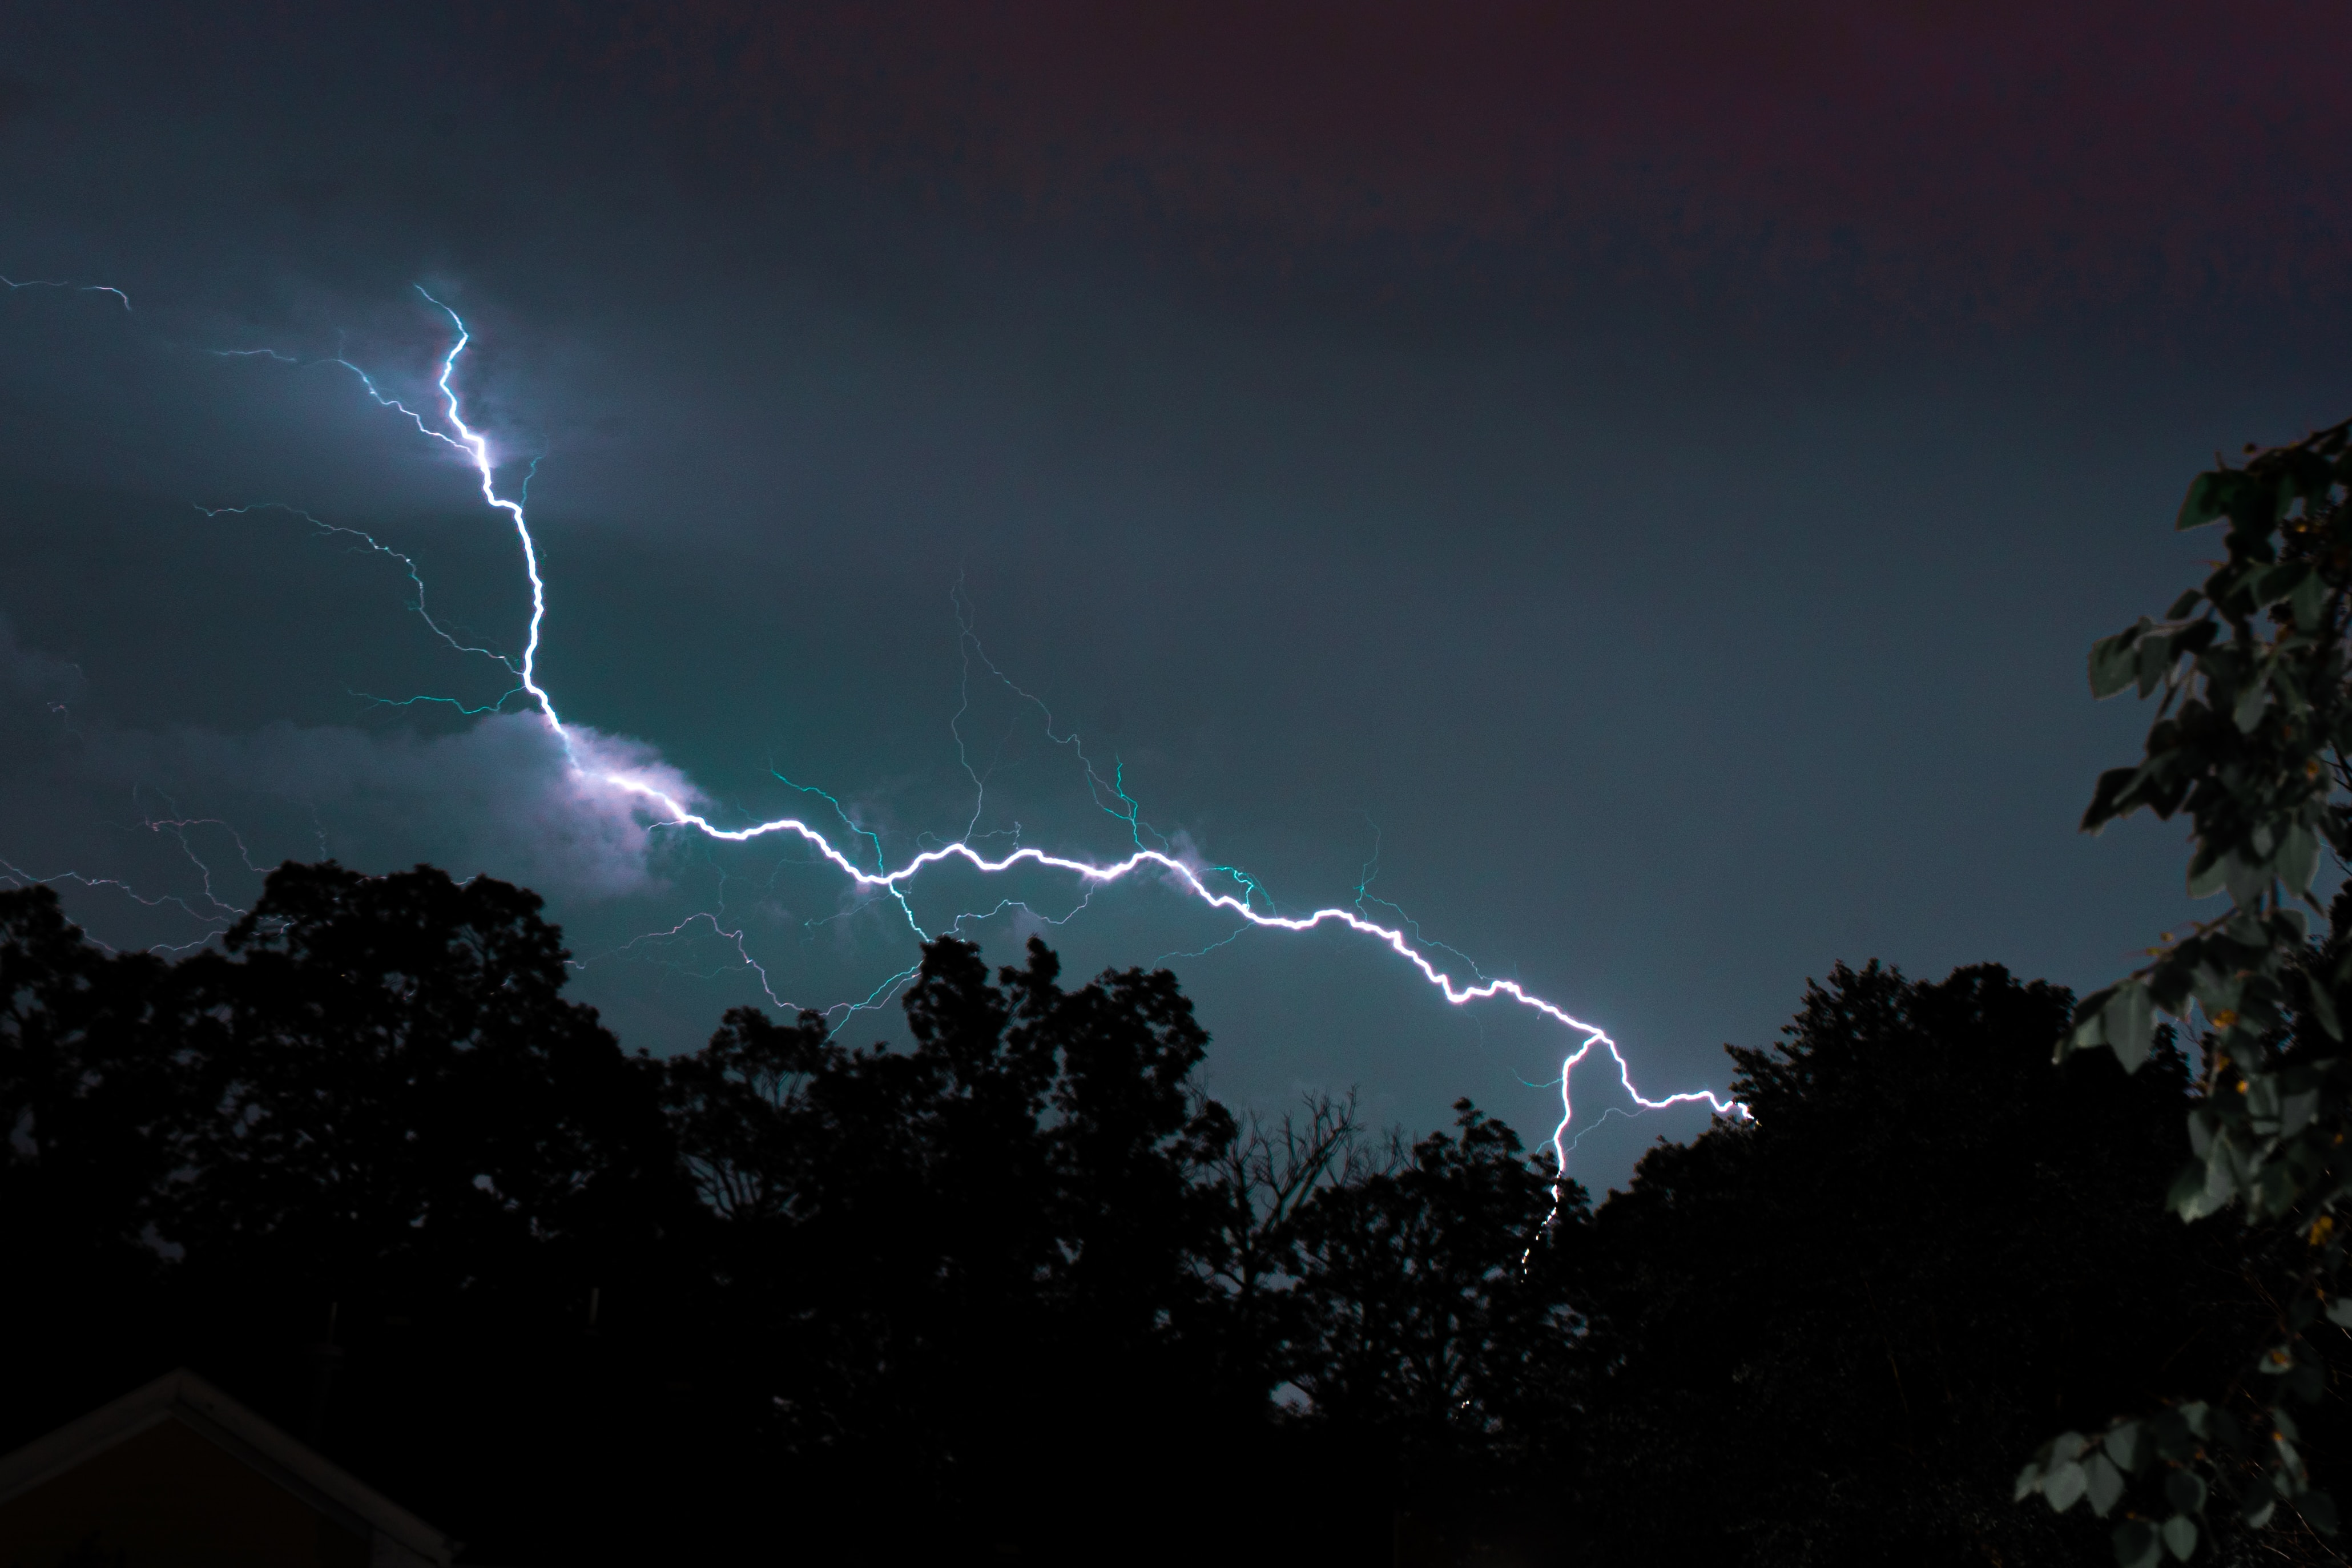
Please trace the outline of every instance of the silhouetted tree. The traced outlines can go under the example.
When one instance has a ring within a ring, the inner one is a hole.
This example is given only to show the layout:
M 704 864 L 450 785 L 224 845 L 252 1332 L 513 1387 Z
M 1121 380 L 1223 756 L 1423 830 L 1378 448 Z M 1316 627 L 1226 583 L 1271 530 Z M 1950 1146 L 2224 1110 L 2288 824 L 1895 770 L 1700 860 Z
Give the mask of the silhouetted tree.
M 38 890 L 0 895 L 0 1242 L 10 1268 L 0 1329 L 43 1354 L 2 1360 L 4 1445 L 179 1361 L 198 1364 L 500 1562 L 752 1560 L 788 1549 L 1050 1561 L 1348 1560 L 1782 1563 L 2039 1561 L 2076 1551 L 2088 1522 L 2010 1508 L 2011 1465 L 2035 1432 L 2134 1406 L 2162 1379 L 2203 1376 L 2295 1271 L 2214 1225 L 2183 1228 L 2140 1197 L 2174 1160 L 2188 1069 L 2166 1037 L 2136 1079 L 2095 1058 L 2048 1067 L 2070 998 L 1987 967 L 1925 986 L 1874 966 L 1815 988 L 1780 1045 L 1732 1052 L 1754 1120 L 1654 1151 L 1601 1207 L 1465 1101 L 1453 1128 L 1418 1140 L 1366 1132 L 1347 1100 L 1239 1122 L 1199 1090 L 1206 1037 L 1171 974 L 1125 969 L 1066 988 L 1050 950 L 992 971 L 968 943 L 932 942 L 902 999 L 908 1042 L 853 1049 L 824 1018 L 732 1011 L 703 1050 L 663 1062 L 625 1056 L 590 1010 L 565 999 L 562 939 L 526 891 L 424 869 L 374 879 L 328 865 L 283 867 L 220 949 L 174 964 L 98 949 Z
M 140 1364 L 120 1345 L 125 1304 L 152 1285 L 167 1262 L 152 1229 L 159 1198 L 170 1185 L 176 1161 L 167 1131 L 187 1099 L 190 1060 L 157 1030 L 153 1017 L 170 977 L 167 966 L 145 954 L 114 956 L 94 946 L 66 921 L 49 888 L 0 891 L 0 1337 L 13 1351 L 0 1357 L 0 1409 L 66 1413 L 90 1381 L 128 1386 Z
M 2013 1508 L 2009 1496 L 2018 1454 L 2050 1426 L 2095 1421 L 2145 1400 L 2158 1381 L 2212 1365 L 2257 1303 L 2229 1231 L 2179 1226 L 2152 1196 L 2179 1158 L 2187 1067 L 2168 1042 L 2132 1080 L 2106 1061 L 2078 1060 L 2053 1072 L 2049 1054 L 2070 1019 L 2071 996 L 1984 966 L 1923 985 L 1874 965 L 1813 987 L 1780 1044 L 1737 1051 L 1733 1090 L 1756 1118 L 1646 1155 L 1631 1187 L 1599 1208 L 1572 1271 L 1595 1385 L 1561 1467 L 1591 1562 L 1780 1563 L 2092 1561 L 2106 1551 L 2095 1530 Z
M 1294 1234 L 1305 1322 L 1293 1379 L 1319 1414 L 1337 1421 L 1420 1436 L 1495 1431 L 1534 1386 L 1550 1385 L 1579 1327 L 1559 1291 L 1562 1249 L 1547 1222 L 1578 1226 L 1587 1202 L 1580 1186 L 1558 1180 L 1549 1159 L 1528 1160 L 1514 1131 L 1461 1101 L 1455 1134 L 1430 1134 L 1392 1166 L 1318 1191 L 1300 1211 Z
M 625 1390 L 583 1381 L 582 1329 L 592 1291 L 622 1297 L 655 1273 L 664 1230 L 692 1212 L 658 1107 L 658 1068 L 625 1058 L 591 1010 L 562 999 L 565 956 L 534 894 L 484 878 L 461 885 L 435 869 L 370 878 L 330 865 L 281 867 L 219 950 L 168 966 L 144 955 L 108 956 L 64 924 L 46 890 L 0 894 L 0 1119 L 15 1130 L 0 1168 L 0 1236 L 9 1249 L 6 1333 L 42 1354 L 14 1358 L 5 1416 L 19 1438 L 182 1360 L 194 1363 L 430 1512 L 498 1527 L 523 1507 L 545 1521 L 611 1465 L 646 1455 Z
M 1524 1534 L 1532 1493 L 1551 1490 L 1534 1468 L 1549 1454 L 1583 1376 L 1580 1323 L 1569 1301 L 1567 1269 L 1588 1213 L 1585 1191 L 1556 1172 L 1549 1149 L 1529 1159 L 1512 1129 L 1459 1101 L 1454 1133 L 1434 1133 L 1349 1180 L 1324 1186 L 1300 1207 L 1291 1231 L 1297 1317 L 1286 1370 L 1309 1404 L 1303 1421 L 1328 1448 L 1328 1460 L 1349 1462 L 1422 1552 L 1437 1554 L 1446 1542 L 1463 1552 L 1497 1531 Z
M 192 1271 L 293 1272 L 311 1294 L 392 1300 L 488 1287 L 501 1269 L 561 1253 L 583 1292 L 596 1276 L 595 1249 L 618 1239 L 671 1167 L 665 1126 L 654 1106 L 655 1066 L 627 1058 L 591 1009 L 562 998 L 566 954 L 536 894 L 485 877 L 459 884 L 435 868 L 371 878 L 331 863 L 283 866 L 221 945 L 176 967 L 177 1024 L 198 1050 L 200 1087 L 176 1132 L 184 1172 L 169 1186 L 161 1231 L 186 1250 Z
M 1188 1092 L 1207 1040 L 1171 975 L 1129 970 L 1065 991 L 1054 955 L 1033 941 L 1025 966 L 990 973 L 968 943 L 933 942 L 904 1001 L 913 1048 L 850 1050 L 813 1013 L 782 1026 L 752 1009 L 732 1012 L 705 1051 L 670 1063 L 667 1100 L 683 1154 L 716 1218 L 711 1247 L 732 1292 L 729 1306 L 792 1453 L 847 1448 L 862 1464 L 887 1454 L 901 1511 L 919 1500 L 1034 1514 L 1038 1468 L 1108 1471 L 1097 1427 L 1113 1427 L 1132 1462 L 1138 1414 L 1163 1409 L 1184 1365 L 1184 1327 L 1201 1308 L 1195 1258 L 1213 1218 L 1209 1176 L 1233 1130 L 1224 1111 Z
M 1302 1209 L 1321 1192 L 1356 1184 L 1403 1159 L 1401 1138 L 1368 1139 L 1358 1118 L 1355 1098 L 1314 1094 L 1295 1110 L 1272 1118 L 1248 1112 L 1218 1155 L 1209 1191 L 1213 1217 L 1197 1265 L 1214 1310 L 1206 1315 L 1207 1347 L 1216 1372 L 1203 1396 L 1247 1412 L 1262 1411 L 1269 1390 L 1297 1387 L 1290 1379 L 1313 1336 L 1307 1322 L 1308 1297 L 1298 1289 L 1297 1223 Z

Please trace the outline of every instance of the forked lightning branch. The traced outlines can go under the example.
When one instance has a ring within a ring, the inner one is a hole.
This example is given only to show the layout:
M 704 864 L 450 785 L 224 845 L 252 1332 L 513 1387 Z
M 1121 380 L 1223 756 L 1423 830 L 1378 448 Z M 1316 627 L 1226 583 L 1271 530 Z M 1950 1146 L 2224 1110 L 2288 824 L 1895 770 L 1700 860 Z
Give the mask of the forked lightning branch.
M 375 402 L 407 418 L 422 434 L 458 453 L 478 478 L 482 502 L 512 523 L 529 589 L 530 615 L 520 661 L 499 656 L 557 741 L 576 784 L 612 794 L 631 807 L 651 829 L 698 833 L 714 841 L 740 843 L 772 837 L 798 840 L 856 886 L 905 901 L 904 891 L 933 865 L 957 861 L 988 876 L 1026 868 L 1061 873 L 1088 889 L 1139 876 L 1153 877 L 1249 927 L 1293 933 L 1339 925 L 1391 950 L 1454 1007 L 1497 998 L 1536 1011 L 1580 1038 L 1564 1060 L 1559 1078 L 1562 1114 L 1551 1143 L 1564 1171 L 1568 1132 L 1575 1114 L 1570 1088 L 1573 1072 L 1597 1051 L 1606 1052 L 1628 1097 L 1643 1111 L 1705 1103 L 1716 1115 L 1746 1117 L 1747 1107 L 1705 1088 L 1651 1098 L 1634 1086 L 1624 1053 L 1607 1033 L 1510 979 L 1458 980 L 1402 929 L 1371 921 L 1357 908 L 1328 907 L 1289 916 L 1258 905 L 1248 884 L 1239 895 L 1210 884 L 1208 869 L 1188 858 L 1144 846 L 1120 859 L 1097 862 L 1025 846 L 992 857 L 963 839 L 923 850 L 895 869 L 862 867 L 813 824 L 794 817 L 727 826 L 695 810 L 673 785 L 640 768 L 609 766 L 565 724 L 537 668 L 549 610 L 547 591 L 526 510 L 527 487 L 509 497 L 499 488 L 497 458 L 486 435 L 467 422 L 456 374 L 472 338 L 458 313 L 420 287 L 418 293 L 448 320 L 454 334 L 434 382 L 439 407 L 424 413 L 386 393 L 366 370 L 344 358 L 308 362 L 268 350 L 236 352 L 288 363 L 331 363 L 350 371 Z

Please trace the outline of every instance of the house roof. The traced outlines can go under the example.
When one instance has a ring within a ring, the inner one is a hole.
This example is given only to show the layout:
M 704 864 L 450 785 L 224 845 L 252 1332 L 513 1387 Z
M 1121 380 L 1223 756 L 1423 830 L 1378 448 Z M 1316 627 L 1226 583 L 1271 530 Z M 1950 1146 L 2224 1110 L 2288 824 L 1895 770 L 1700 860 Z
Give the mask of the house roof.
M 377 1560 L 447 1568 L 456 1545 L 449 1538 L 191 1372 L 180 1368 L 0 1458 L 0 1505 L 167 1421 L 178 1421 L 315 1509 L 379 1542 Z

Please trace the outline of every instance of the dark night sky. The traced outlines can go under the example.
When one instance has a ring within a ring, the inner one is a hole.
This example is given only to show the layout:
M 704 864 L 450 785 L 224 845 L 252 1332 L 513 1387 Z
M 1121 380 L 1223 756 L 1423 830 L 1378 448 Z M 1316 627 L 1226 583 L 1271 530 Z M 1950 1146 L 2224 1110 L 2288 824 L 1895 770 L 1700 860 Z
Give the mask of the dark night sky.
M 537 720 L 369 702 L 428 693 L 486 703 L 503 687 L 405 611 L 403 569 L 278 511 L 203 517 L 200 507 L 285 503 L 411 555 L 446 622 L 516 650 L 526 607 L 513 540 L 448 452 L 369 402 L 348 372 L 215 350 L 348 356 L 414 397 L 446 340 L 413 283 L 449 298 L 478 333 L 462 385 L 530 495 L 551 595 L 542 674 L 571 718 L 681 771 L 732 821 L 838 800 L 898 859 L 965 826 L 973 793 L 957 756 L 959 581 L 990 658 L 1124 772 L 1149 821 L 1298 909 L 1352 899 L 1366 865 L 1426 935 L 1612 1030 L 1651 1092 L 1722 1082 L 1722 1041 L 1763 1042 L 1831 962 L 1880 956 L 1923 975 L 1987 957 L 2084 987 L 2107 978 L 2181 906 L 2176 831 L 2074 832 L 2094 772 L 2134 750 L 2140 715 L 2084 695 L 2086 643 L 2170 597 L 2201 549 L 2167 531 L 2182 484 L 2213 455 L 2352 413 L 2352 108 L 2326 69 L 2352 39 L 2339 7 L 1894 5 L 905 5 L 18 7 L 0 26 L 0 273 L 123 288 L 0 292 L 0 861 L 131 886 L 63 883 L 76 915 L 113 943 L 186 943 L 259 885 L 237 853 L 486 872 L 541 887 L 585 963 L 577 985 L 634 1045 L 688 1045 L 760 988 L 722 925 L 793 1004 L 859 998 L 912 956 L 904 919 L 789 854 L 665 836 L 570 788 Z M 1429 1126 L 1460 1093 L 1548 1134 L 1563 1033 L 1506 1006 L 1454 1010 L 1360 938 L 1254 934 L 1173 964 L 1214 1031 L 1217 1091 L 1276 1106 L 1304 1087 L 1360 1085 L 1376 1115 Z M 1105 858 L 1123 836 L 1006 688 L 977 678 L 961 730 L 991 779 L 980 829 Z M 1128 885 L 1050 935 L 1079 971 L 1209 950 L 1232 929 L 1151 885 Z M 1576 1168 L 1607 1183 L 1649 1139 L 1701 1124 L 1678 1112 L 1599 1127 Z M 913 894 L 933 924 L 1005 893 L 947 874 Z M 966 928 L 1004 955 L 1037 924 L 1008 914 Z M 1071 887 L 1034 877 L 1009 890 L 1058 917 Z M 1581 1120 L 1622 1101 L 1580 1074 Z

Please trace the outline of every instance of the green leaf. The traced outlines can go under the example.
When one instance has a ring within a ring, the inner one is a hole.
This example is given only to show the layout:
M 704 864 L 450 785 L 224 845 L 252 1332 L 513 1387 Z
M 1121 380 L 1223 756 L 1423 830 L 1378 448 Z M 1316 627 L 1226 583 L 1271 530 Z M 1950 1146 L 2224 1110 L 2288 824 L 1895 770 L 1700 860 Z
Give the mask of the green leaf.
M 2107 1454 L 2126 1471 L 2137 1471 L 2147 1458 L 2146 1434 L 2140 1423 L 2135 1421 L 2119 1424 L 2106 1434 L 2103 1446 Z
M 2183 1469 L 2171 1470 L 2166 1477 L 2165 1490 L 2168 1500 L 2178 1513 L 2201 1513 L 2207 1496 L 2207 1487 L 2202 1479 L 2192 1470 Z
M 2242 1518 L 2252 1528 L 2261 1528 L 2268 1522 L 2275 1511 L 2278 1500 L 2267 1475 L 2257 1474 L 2248 1484 L 2241 1500 Z
M 2147 1521 L 2135 1519 L 2126 1521 L 2116 1529 L 2111 1537 L 2117 1563 L 2124 1568 L 2154 1568 L 2162 1559 L 2162 1546 L 2158 1531 Z
M 2123 1473 L 2104 1452 L 2093 1455 L 2084 1465 L 2087 1479 L 2087 1494 L 2094 1514 L 2104 1519 L 2125 1491 L 2126 1484 Z
M 2273 945 L 2300 946 L 2307 938 L 2309 932 L 2305 912 L 2297 908 L 2279 907 L 2272 910 L 2266 917 L 2271 929 L 2270 940 Z
M 2223 853 L 2212 852 L 2201 844 L 2197 854 L 2192 858 L 2188 883 L 2188 896 L 2194 900 L 2208 896 L 2222 888 L 2227 875 L 2230 857 Z
M 2297 583 L 2292 594 L 2293 613 L 2296 627 L 2306 632 L 2316 632 L 2322 628 L 2328 587 L 2319 573 L 2306 569 L 2305 574 Z
M 2191 1163 L 2179 1174 L 2168 1196 L 2168 1206 L 2185 1221 L 2192 1221 L 2218 1212 L 2228 1206 L 2236 1192 L 2236 1184 L 2227 1160 L 2228 1149 L 2226 1143 L 2216 1143 L 2203 1161 Z
M 2083 1466 L 2071 1458 L 2052 1466 L 2042 1483 L 2043 1495 L 2053 1511 L 2063 1512 L 2083 1498 L 2088 1487 L 2088 1477 Z
M 2258 673 L 2256 678 L 2247 683 L 2232 709 L 2232 719 L 2241 733 L 2251 733 L 2259 724 L 2266 704 L 2267 695 L 2267 669 Z
M 2298 496 L 2291 476 L 2273 469 L 2261 476 L 2260 482 L 2268 498 L 2268 517 L 2260 520 L 2273 524 L 2286 517 Z
M 2280 1082 L 2276 1075 L 2256 1071 L 2246 1078 L 2246 1092 L 2242 1097 L 2248 1114 L 2258 1121 L 2274 1120 L 2283 1113 Z
M 2169 622 L 2178 622 L 2189 616 L 2204 599 L 2204 595 L 2197 590 L 2189 590 L 2178 598 L 2168 611 L 2165 619 Z
M 2201 1163 L 2209 1156 L 2219 1124 L 2214 1111 L 2202 1107 L 2190 1111 L 2186 1120 L 2187 1129 L 2198 1164 L 2192 1167 L 2201 1173 Z
M 2255 587 L 2254 595 L 2258 606 L 2266 606 L 2282 599 L 2292 599 L 2305 580 L 2314 575 L 2311 566 L 2299 562 L 2284 562 L 2273 567 L 2263 574 Z
M 2317 868 L 2320 846 L 2318 837 L 2308 825 L 2299 821 L 2287 828 L 2273 862 L 2289 894 L 2301 894 L 2307 890 Z
M 2176 1514 L 2166 1521 L 2161 1530 L 2164 1545 L 2179 1560 L 2186 1562 L 2194 1552 L 2198 1542 L 2198 1530 L 2195 1521 L 2184 1514 Z
M 2183 531 L 2198 528 L 2228 515 L 2228 492 L 2235 487 L 2232 483 L 2241 477 L 2236 473 L 2225 470 L 2200 474 L 2191 483 L 2176 520 L 2176 529 Z
M 2320 1091 L 2314 1089 L 2284 1096 L 2280 1113 L 2280 1137 L 2292 1138 L 2315 1119 L 2321 1099 Z
M 2094 643 L 2090 656 L 2089 670 L 2091 689 L 2095 699 L 2103 699 L 2123 690 L 2137 677 L 2140 662 L 2137 643 L 2151 624 L 2144 616 L 2134 627 Z
M 2107 1043 L 2101 1012 L 2118 988 L 2111 986 L 2086 998 L 2077 1006 L 2074 1029 L 2062 1038 L 2053 1059 L 2062 1061 L 2074 1051 L 2091 1049 Z
M 2126 798 L 2138 778 L 2140 769 L 2132 766 L 2103 770 L 2095 785 L 2093 799 L 2080 824 L 2083 831 L 2095 832 L 2118 812 L 2116 802 Z M 2347 743 L 2352 743 L 2352 727 L 2347 727 Z
M 2335 1535 L 2338 1529 L 2337 1513 L 2332 1500 L 2326 1493 L 2314 1490 L 2306 1490 L 2295 1499 L 2294 1506 L 2315 1530 L 2325 1535 Z
M 2137 650 L 2135 663 L 2139 695 L 2143 699 L 2150 695 L 2164 678 L 2166 671 L 2173 662 L 2171 639 L 2162 632 L 2152 632 L 2142 637 Z
M 2104 1039 L 2127 1072 L 2136 1071 L 2147 1060 L 2152 1040 L 2154 1019 L 2152 999 L 2146 986 L 2135 980 L 2120 984 L 2100 1011 Z
M 2352 1298 L 2339 1296 L 2327 1302 L 2326 1316 L 2331 1322 L 2340 1327 L 2352 1328 Z

